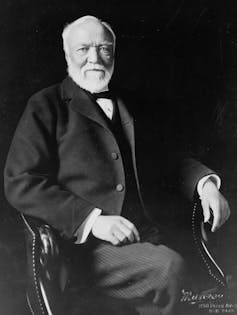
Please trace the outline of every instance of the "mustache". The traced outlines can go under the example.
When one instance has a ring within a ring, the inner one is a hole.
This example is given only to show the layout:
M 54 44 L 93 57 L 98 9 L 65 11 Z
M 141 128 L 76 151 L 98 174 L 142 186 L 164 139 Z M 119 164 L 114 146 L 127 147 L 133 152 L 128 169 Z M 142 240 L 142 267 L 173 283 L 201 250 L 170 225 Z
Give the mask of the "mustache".
M 92 65 L 94 66 L 90 66 L 84 67 L 83 71 L 85 72 L 86 71 L 106 71 L 106 68 L 100 65 Z

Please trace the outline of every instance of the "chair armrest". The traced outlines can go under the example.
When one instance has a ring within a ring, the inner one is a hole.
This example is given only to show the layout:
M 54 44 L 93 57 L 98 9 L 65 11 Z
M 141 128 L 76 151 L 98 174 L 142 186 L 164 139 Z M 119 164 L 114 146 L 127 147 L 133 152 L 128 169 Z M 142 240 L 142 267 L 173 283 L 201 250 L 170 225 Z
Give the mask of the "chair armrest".
M 227 283 L 225 274 L 216 261 L 208 248 L 208 244 L 207 243 L 205 227 L 203 217 L 203 213 L 200 200 L 194 203 L 192 215 L 192 233 L 194 242 L 200 256 L 210 277 L 214 280 L 218 287 L 226 287 Z
M 27 301 L 32 314 L 41 315 L 56 315 L 65 314 L 63 310 L 64 308 L 64 302 L 63 291 L 66 285 L 68 277 L 68 272 L 67 265 L 60 246 L 60 238 L 57 232 L 50 226 L 41 220 L 28 216 L 22 215 L 23 222 L 24 222 L 26 243 L 27 265 Z

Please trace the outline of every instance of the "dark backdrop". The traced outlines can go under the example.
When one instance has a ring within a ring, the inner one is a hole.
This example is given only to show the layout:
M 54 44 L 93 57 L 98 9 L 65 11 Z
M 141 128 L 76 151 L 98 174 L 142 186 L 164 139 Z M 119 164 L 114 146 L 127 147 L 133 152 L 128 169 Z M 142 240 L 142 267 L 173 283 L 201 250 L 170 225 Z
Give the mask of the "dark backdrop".
M 203 152 L 213 148 L 205 141 L 210 138 L 216 145 L 209 161 L 220 172 L 223 182 L 223 189 L 231 204 L 233 213 L 237 205 L 235 200 L 237 171 L 236 159 L 237 155 L 235 140 L 237 133 L 236 125 L 237 71 L 236 57 L 237 53 L 237 6 L 234 1 L 174 0 L 148 0 L 144 1 L 92 0 L 43 0 L 39 1 L 13 0 L 2 0 L 0 12 L 0 141 L 1 148 L 0 167 L 2 173 L 10 142 L 18 120 L 29 97 L 38 90 L 63 79 L 66 73 L 61 38 L 61 32 L 64 25 L 80 16 L 88 14 L 95 15 L 110 23 L 117 35 L 116 68 L 113 83 L 133 93 L 139 93 L 154 105 L 150 110 L 156 115 L 161 115 L 165 118 L 167 105 L 177 114 L 177 119 L 182 126 L 188 122 L 187 134 L 191 130 L 193 136 L 189 140 L 193 143 L 202 157 Z M 9 206 L 4 197 L 2 179 L 0 198 L 0 314 L 19 314 L 15 309 L 21 299 L 19 292 L 24 289 L 24 242 L 20 220 L 14 209 Z M 218 240 L 216 244 L 221 262 L 229 272 L 235 274 L 236 270 L 232 261 L 236 260 L 233 240 L 236 236 L 236 217 L 234 213 L 231 220 L 217 236 Z M 230 244 L 227 249 L 223 242 Z

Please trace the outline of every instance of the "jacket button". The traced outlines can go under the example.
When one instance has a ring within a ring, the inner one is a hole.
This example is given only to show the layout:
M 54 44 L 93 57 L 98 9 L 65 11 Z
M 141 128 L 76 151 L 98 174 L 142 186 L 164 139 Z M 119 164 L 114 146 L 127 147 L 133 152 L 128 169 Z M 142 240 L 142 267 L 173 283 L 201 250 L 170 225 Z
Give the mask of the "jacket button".
M 112 152 L 111 155 L 112 159 L 117 160 L 118 158 L 118 154 L 116 152 Z
M 124 187 L 122 184 L 118 184 L 116 187 L 116 190 L 119 192 L 123 191 Z

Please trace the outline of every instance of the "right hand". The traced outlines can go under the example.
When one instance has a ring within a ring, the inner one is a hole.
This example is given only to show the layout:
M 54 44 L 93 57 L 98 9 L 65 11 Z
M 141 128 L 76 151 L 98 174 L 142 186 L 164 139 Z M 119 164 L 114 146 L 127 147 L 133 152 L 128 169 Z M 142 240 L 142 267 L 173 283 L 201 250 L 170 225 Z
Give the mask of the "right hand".
M 108 215 L 99 215 L 94 224 L 92 228 L 92 233 L 96 238 L 107 241 L 111 243 L 116 246 L 117 245 L 129 243 L 139 242 L 140 238 L 139 233 L 134 224 L 125 218 L 121 216 Z

